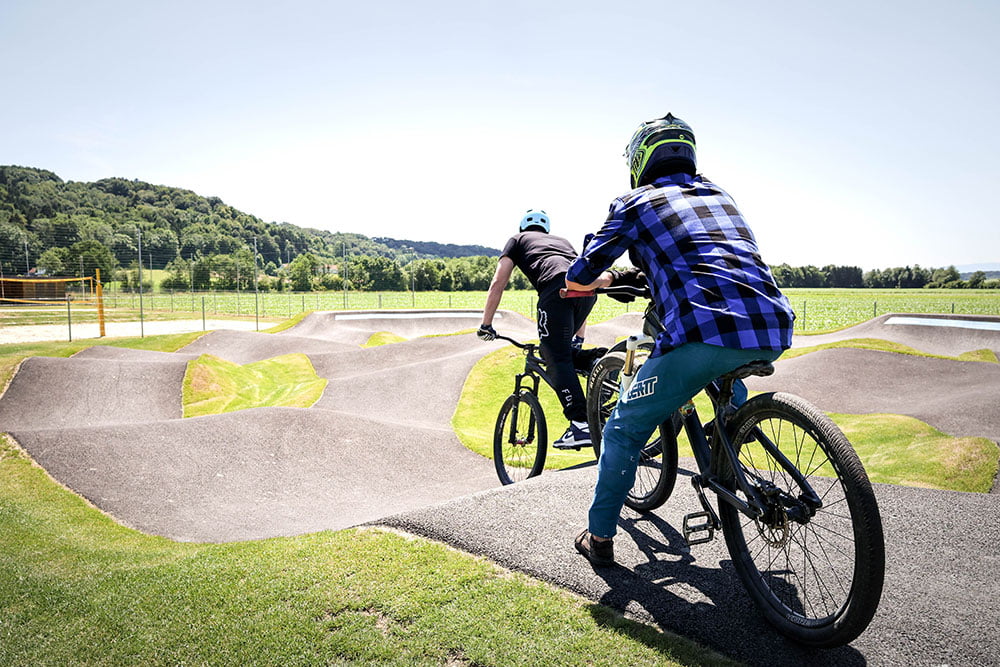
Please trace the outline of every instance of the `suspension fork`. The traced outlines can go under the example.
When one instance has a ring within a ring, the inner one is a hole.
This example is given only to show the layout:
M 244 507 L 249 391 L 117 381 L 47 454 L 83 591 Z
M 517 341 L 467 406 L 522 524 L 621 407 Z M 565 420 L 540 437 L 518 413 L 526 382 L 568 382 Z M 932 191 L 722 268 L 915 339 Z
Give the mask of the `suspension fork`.
M 653 338 L 646 335 L 637 336 L 633 335 L 628 338 L 626 342 L 625 357 L 624 365 L 621 372 L 620 385 L 620 395 L 624 397 L 634 380 L 637 369 L 635 362 L 636 351 L 641 344 L 653 342 Z

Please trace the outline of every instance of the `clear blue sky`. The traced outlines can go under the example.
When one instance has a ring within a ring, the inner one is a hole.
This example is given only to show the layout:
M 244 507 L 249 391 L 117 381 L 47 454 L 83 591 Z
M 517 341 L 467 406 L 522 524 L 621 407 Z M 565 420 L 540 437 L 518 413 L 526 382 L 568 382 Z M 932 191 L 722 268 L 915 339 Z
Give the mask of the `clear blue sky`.
M 48 168 L 66 180 L 87 181 L 116 176 L 191 189 L 269 221 L 377 236 L 501 247 L 527 207 L 547 209 L 554 231 L 579 244 L 584 234 L 601 226 L 611 200 L 629 188 L 622 151 L 638 122 L 672 111 L 694 126 L 701 171 L 729 191 L 744 210 L 768 263 L 858 265 L 865 269 L 914 264 L 930 267 L 1000 262 L 1000 234 L 992 201 L 1000 182 L 1000 3 L 992 0 L 854 2 L 549 2 L 515 0 L 324 2 L 108 1 L 0 0 L 0 163 Z

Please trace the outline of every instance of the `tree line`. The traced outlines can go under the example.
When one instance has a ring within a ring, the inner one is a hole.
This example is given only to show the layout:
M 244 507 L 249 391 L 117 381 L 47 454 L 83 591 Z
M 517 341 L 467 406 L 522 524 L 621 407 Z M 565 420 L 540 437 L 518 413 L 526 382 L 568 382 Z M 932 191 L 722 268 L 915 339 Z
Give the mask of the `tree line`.
M 90 274 L 98 266 L 106 273 L 141 262 L 145 268 L 164 269 L 174 260 L 207 261 L 225 268 L 226 256 L 239 263 L 240 251 L 256 251 L 260 267 L 287 267 L 298 256 L 312 254 L 323 267 L 359 255 L 392 259 L 402 265 L 421 259 L 445 259 L 498 254 L 498 250 L 476 245 L 469 246 L 368 237 L 360 234 L 302 228 L 286 223 L 266 222 L 225 204 L 219 197 L 204 197 L 188 190 L 113 177 L 93 182 L 66 182 L 50 170 L 13 166 L 0 166 L 0 268 L 7 274 L 25 273 L 39 265 L 39 259 L 48 252 L 44 263 L 76 275 L 82 258 Z
M 810 288 L 877 288 L 881 289 L 904 288 L 989 288 L 1000 289 L 1000 276 L 976 270 L 965 280 L 954 266 L 942 268 L 925 268 L 918 265 L 871 270 L 866 272 L 855 266 L 838 266 L 830 265 L 823 267 L 808 266 L 792 267 L 785 263 L 770 267 L 779 287 Z
M 229 206 L 217 197 L 204 197 L 187 190 L 113 177 L 91 183 L 64 181 L 50 170 L 0 165 L 0 276 L 23 275 L 33 271 L 55 276 L 91 276 L 98 267 L 105 282 L 117 280 L 124 290 L 138 289 L 140 270 L 166 270 L 168 276 L 160 285 L 166 289 L 247 289 L 308 291 L 318 289 L 450 291 L 487 289 L 500 251 L 491 248 L 367 237 L 359 234 L 301 228 L 287 223 L 266 222 Z M 964 281 L 955 268 L 927 269 L 917 266 L 868 271 L 849 266 L 795 267 L 784 264 L 771 267 L 781 287 L 950 287 L 1000 287 L 1000 281 L 979 271 Z M 516 271 L 510 286 L 516 290 L 531 287 L 525 277 Z M 143 284 L 150 285 L 149 275 L 143 275 Z

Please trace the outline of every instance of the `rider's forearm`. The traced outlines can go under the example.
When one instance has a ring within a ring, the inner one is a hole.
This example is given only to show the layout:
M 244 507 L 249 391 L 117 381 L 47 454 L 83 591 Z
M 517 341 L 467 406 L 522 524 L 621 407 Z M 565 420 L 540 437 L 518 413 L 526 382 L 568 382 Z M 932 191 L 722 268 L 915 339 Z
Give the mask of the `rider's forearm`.
M 495 281 L 490 285 L 483 311 L 483 318 L 482 323 L 486 325 L 492 325 L 493 319 L 496 312 L 502 299 L 505 284 L 501 284 Z
M 596 280 L 591 283 L 585 285 L 566 279 L 566 287 L 571 290 L 586 291 L 590 291 L 597 288 L 607 287 L 612 284 L 612 276 L 609 271 L 604 271 Z

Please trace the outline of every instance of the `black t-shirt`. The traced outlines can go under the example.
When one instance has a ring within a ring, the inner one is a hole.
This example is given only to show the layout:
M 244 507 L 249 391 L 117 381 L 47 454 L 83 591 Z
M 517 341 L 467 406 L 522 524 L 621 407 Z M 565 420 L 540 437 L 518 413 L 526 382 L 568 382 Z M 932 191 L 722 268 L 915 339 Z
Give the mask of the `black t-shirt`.
M 538 231 L 526 231 L 515 235 L 509 239 L 501 254 L 510 258 L 529 280 L 536 290 L 540 292 L 556 284 L 560 287 L 564 285 L 565 275 L 570 264 L 577 258 L 578 254 L 569 241 L 561 237 Z

